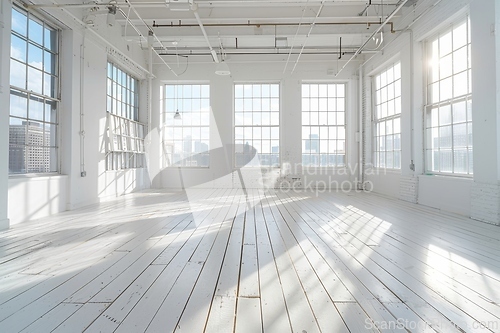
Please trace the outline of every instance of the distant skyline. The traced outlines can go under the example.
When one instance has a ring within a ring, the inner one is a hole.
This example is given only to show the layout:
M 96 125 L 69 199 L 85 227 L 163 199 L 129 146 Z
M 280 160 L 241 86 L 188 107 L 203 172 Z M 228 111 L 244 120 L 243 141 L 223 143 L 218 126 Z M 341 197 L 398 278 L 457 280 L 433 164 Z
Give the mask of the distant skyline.
M 23 121 L 21 125 L 10 125 L 9 130 L 9 141 L 10 145 L 9 154 L 9 172 L 14 173 L 50 172 L 51 166 L 50 148 L 44 146 L 44 142 L 50 142 L 51 133 L 49 128 L 44 130 L 41 123 L 30 121 Z

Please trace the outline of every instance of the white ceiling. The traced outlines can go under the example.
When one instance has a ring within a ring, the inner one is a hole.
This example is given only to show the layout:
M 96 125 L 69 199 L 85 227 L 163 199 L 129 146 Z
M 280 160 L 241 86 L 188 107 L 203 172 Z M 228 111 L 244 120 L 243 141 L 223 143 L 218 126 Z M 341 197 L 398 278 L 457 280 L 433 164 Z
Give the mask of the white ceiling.
M 129 14 L 128 3 L 132 8 L 129 15 L 130 21 L 146 36 L 148 31 L 144 24 L 148 24 L 161 43 L 155 42 L 155 48 L 166 47 L 168 54 L 209 54 L 209 45 L 219 53 L 221 45 L 226 55 L 255 53 L 269 55 L 269 53 L 288 53 L 293 46 L 293 52 L 314 53 L 338 53 L 340 49 L 340 41 L 342 37 L 342 52 L 352 54 L 380 25 L 397 6 L 399 0 L 372 1 L 369 7 L 369 1 L 343 0 L 345 1 L 292 0 L 195 0 L 194 5 L 184 4 L 187 0 L 168 1 L 129 0 L 127 5 L 120 1 L 118 5 L 124 13 Z M 137 32 L 129 27 L 126 30 L 126 39 L 138 40 Z M 208 37 L 208 42 L 204 37 L 193 10 L 195 8 Z M 125 18 L 117 16 L 117 19 L 124 28 L 127 24 Z M 186 11 L 171 10 L 179 7 L 186 7 Z M 374 41 L 367 49 L 377 47 Z M 388 33 L 391 28 L 389 24 L 384 30 Z
M 117 4 L 116 23 L 122 27 L 122 36 L 129 41 L 147 45 L 146 37 L 150 29 L 155 35 L 153 47 L 165 59 L 179 55 L 185 55 L 205 61 L 219 60 L 223 57 L 233 59 L 250 55 L 271 58 L 276 54 L 287 55 L 327 55 L 338 58 L 342 52 L 342 58 L 349 58 L 368 40 L 362 54 L 373 52 L 379 46 L 375 40 L 386 40 L 391 31 L 391 24 L 401 15 L 399 11 L 382 30 L 383 36 L 378 34 L 370 41 L 370 37 L 402 2 L 413 5 L 417 0 L 322 0 L 115 0 L 101 0 L 89 2 L 85 0 L 57 0 L 57 2 L 73 9 L 81 9 L 82 21 L 98 13 L 106 13 L 109 4 Z M 216 57 L 211 56 L 211 50 L 215 51 Z

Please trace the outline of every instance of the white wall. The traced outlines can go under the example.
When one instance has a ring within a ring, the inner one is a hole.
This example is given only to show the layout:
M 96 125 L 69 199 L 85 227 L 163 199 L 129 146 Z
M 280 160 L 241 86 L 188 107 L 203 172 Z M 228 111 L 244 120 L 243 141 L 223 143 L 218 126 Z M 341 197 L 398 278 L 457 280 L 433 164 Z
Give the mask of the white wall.
M 66 210 L 68 176 L 62 175 L 54 175 L 52 176 L 30 177 L 28 182 L 26 177 L 11 177 L 9 180 L 9 186 L 8 190 L 9 198 L 9 216 L 12 225 L 25 221 L 40 218 Z
M 435 208 L 468 216 L 470 216 L 471 206 L 471 191 L 473 183 L 473 179 L 441 176 L 419 175 L 418 198 L 420 204 Z
M 355 133 L 357 129 L 357 78 L 351 74 L 357 65 L 356 61 L 337 77 L 327 74 L 327 70 L 335 67 L 335 60 L 329 59 L 323 62 L 301 61 L 292 75 L 288 74 L 293 66 L 289 65 L 287 74 L 283 74 L 284 62 L 242 62 L 240 58 L 234 57 L 227 60 L 231 70 L 231 76 L 215 76 L 215 63 L 190 64 L 185 73 L 176 78 L 164 65 L 156 65 L 153 95 L 153 108 L 155 115 L 153 119 L 153 130 L 158 139 L 161 135 L 161 120 L 158 114 L 161 108 L 160 91 L 164 83 L 203 82 L 210 84 L 210 98 L 213 115 L 210 136 L 211 154 L 209 168 L 183 168 L 158 166 L 156 170 L 151 170 L 150 176 L 154 187 L 176 188 L 197 186 L 206 187 L 241 187 L 239 176 L 234 170 L 232 149 L 215 149 L 233 143 L 233 91 L 234 83 L 249 82 L 280 82 L 281 96 L 280 145 L 281 164 L 284 168 L 270 171 L 263 171 L 267 186 L 274 187 L 281 177 L 285 177 L 285 165 L 291 169 L 294 174 L 288 175 L 288 179 L 296 176 L 301 178 L 301 183 L 310 188 L 327 186 L 334 181 L 333 187 L 345 181 L 353 181 L 355 177 L 347 170 L 322 170 L 321 174 L 317 169 L 307 172 L 294 166 L 301 164 L 301 82 L 306 81 L 346 83 L 347 110 L 346 114 L 347 132 L 347 160 L 354 165 L 357 163 L 358 153 Z M 246 187 L 260 187 L 259 176 L 262 171 L 243 167 L 242 171 Z
M 421 204 L 466 215 L 471 216 L 474 201 L 483 200 L 487 197 L 496 202 L 500 197 L 492 194 L 491 188 L 477 190 L 473 193 L 478 181 L 489 184 L 498 184 L 497 162 L 498 150 L 497 100 L 498 88 L 495 93 L 498 76 L 491 75 L 492 70 L 498 69 L 498 44 L 494 43 L 495 36 L 484 32 L 495 24 L 495 11 L 499 12 L 498 5 L 493 1 L 472 2 L 468 0 L 420 0 L 415 7 L 405 8 L 401 20 L 395 23 L 396 30 L 402 30 L 411 25 L 410 30 L 397 36 L 383 51 L 366 63 L 364 70 L 368 75 L 366 79 L 367 98 L 370 99 L 371 77 L 392 58 L 400 60 L 402 65 L 402 101 L 403 105 L 401 118 L 402 128 L 402 165 L 400 177 L 405 177 L 405 183 L 395 173 L 366 177 L 374 183 L 374 191 L 397 198 L 403 198 L 401 191 L 405 192 L 404 200 L 408 200 L 408 181 L 412 179 L 417 185 L 412 187 L 415 196 L 413 200 Z M 424 81 L 425 55 L 423 50 L 425 39 L 469 13 L 469 2 L 471 3 L 470 15 L 472 35 L 472 66 L 473 77 L 472 88 L 473 94 L 474 176 L 467 178 L 426 175 L 425 170 L 423 130 L 424 97 L 425 85 Z M 368 141 L 365 153 L 370 157 L 372 153 L 371 130 L 371 122 L 368 120 L 366 130 Z M 415 164 L 415 172 L 408 167 L 412 159 Z M 498 222 L 498 218 L 490 214 L 490 220 Z M 484 210 L 484 205 L 478 205 L 479 209 Z M 368 113 L 367 120 L 371 119 L 372 114 Z
M 108 58 L 125 70 L 142 80 L 146 77 L 137 66 L 146 67 L 144 53 L 137 44 L 129 44 L 121 38 L 120 28 L 101 28 L 104 22 L 96 21 L 95 31 L 113 42 L 113 47 L 89 30 L 84 31 L 70 16 L 58 10 L 52 10 L 52 15 L 61 21 L 60 26 L 63 30 L 61 35 L 62 41 L 60 54 L 61 70 L 60 137 L 61 175 L 26 175 L 2 177 L 0 181 L 8 181 L 8 186 L 2 187 L 8 190 L 8 215 L 13 224 L 76 208 L 149 187 L 149 182 L 145 169 L 135 169 L 106 172 L 105 167 L 106 92 L 107 64 Z M 83 109 L 84 146 L 81 146 L 80 113 Z M 8 110 L 1 115 L 7 119 L 1 122 L 7 128 L 1 134 L 8 133 Z M 1 151 L 6 150 L 4 156 L 8 156 L 8 139 L 2 141 Z M 7 60 L 2 57 L 2 65 L 8 64 L 10 53 L 7 51 Z M 148 113 L 143 103 L 140 107 L 140 113 Z M 0 167 L 1 173 L 4 162 L 9 159 L 2 159 Z M 81 170 L 86 171 L 86 177 L 81 177 Z M 7 195 L 7 191 L 1 191 L 0 196 Z M 6 15 L 10 23 L 10 10 Z M 148 118 L 141 114 L 140 119 Z M 0 227 L 3 222 L 0 215 Z M 145 90 L 140 93 L 146 94 Z
M 500 79 L 500 2 L 492 0 L 487 0 L 480 3 L 472 1 L 470 7 L 471 18 L 472 58 L 473 113 L 474 167 L 474 182 L 472 194 L 472 209 L 471 216 L 475 219 L 500 225 L 500 111 Z

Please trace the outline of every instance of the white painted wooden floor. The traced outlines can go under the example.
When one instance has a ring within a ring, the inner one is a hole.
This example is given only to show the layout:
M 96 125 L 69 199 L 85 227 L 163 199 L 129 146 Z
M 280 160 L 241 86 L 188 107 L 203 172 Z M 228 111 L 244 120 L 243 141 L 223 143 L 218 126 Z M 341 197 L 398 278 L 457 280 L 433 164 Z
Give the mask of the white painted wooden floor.
M 249 192 L 247 197 L 240 190 L 217 189 L 168 192 L 151 191 L 129 195 L 114 201 L 15 226 L 10 230 L 0 233 L 0 332 L 251 332 L 334 332 L 500 332 L 500 228 L 422 207 L 369 194 L 324 193 L 317 197 L 314 193 Z

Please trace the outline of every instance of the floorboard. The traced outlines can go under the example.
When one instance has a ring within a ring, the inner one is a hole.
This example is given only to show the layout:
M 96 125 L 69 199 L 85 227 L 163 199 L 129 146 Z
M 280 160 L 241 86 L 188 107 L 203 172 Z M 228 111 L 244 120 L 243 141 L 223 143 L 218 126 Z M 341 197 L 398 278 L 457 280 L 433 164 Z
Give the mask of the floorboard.
M 235 332 L 333 332 L 338 333 L 384 332 L 500 332 L 500 228 L 453 214 L 371 194 L 359 193 L 297 191 L 217 189 L 191 189 L 187 191 L 149 190 L 124 196 L 115 200 L 20 224 L 0 233 L 0 332 L 153 332 L 226 333 Z

